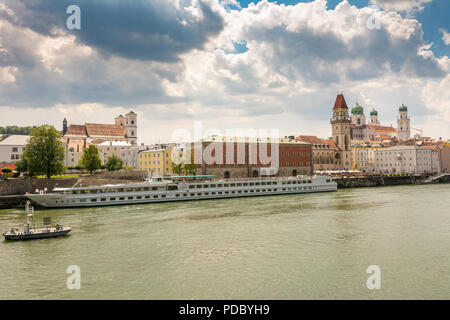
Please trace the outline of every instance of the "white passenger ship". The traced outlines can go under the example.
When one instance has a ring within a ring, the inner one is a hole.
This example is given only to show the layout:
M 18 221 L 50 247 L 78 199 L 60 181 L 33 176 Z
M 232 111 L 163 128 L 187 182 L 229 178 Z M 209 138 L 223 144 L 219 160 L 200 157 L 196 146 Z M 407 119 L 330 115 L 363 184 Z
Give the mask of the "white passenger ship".
M 337 191 L 337 183 L 327 176 L 317 176 L 309 177 L 303 176 L 287 177 L 250 178 L 216 180 L 210 179 L 212 176 L 199 176 L 179 176 L 177 177 L 159 178 L 144 182 L 115 185 L 107 185 L 88 187 L 56 188 L 50 193 L 27 194 L 28 198 L 43 207 L 57 208 L 62 207 L 84 207 L 114 205 L 163 202 L 191 200 L 214 199 L 259 196 Z

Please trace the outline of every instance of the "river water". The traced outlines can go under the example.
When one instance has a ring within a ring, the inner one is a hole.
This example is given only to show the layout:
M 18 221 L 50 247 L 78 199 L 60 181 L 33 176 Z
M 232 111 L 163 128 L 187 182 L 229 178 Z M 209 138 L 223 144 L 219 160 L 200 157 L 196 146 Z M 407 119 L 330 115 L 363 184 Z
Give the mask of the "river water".
M 421 186 L 405 186 L 351 189 L 330 193 L 260 197 L 240 199 L 214 200 L 96 208 L 53 210 L 36 210 L 35 218 L 41 221 L 43 216 L 50 216 L 53 221 L 72 226 L 72 235 L 60 238 L 20 242 L 0 241 L 0 299 L 433 299 L 450 299 L 450 184 Z M 23 209 L 0 210 L 0 231 L 19 224 L 25 220 Z M 81 289 L 68 290 L 66 286 L 67 268 L 72 264 L 80 267 Z M 367 268 L 371 265 L 379 266 L 381 286 L 378 290 L 367 289 L 366 282 L 368 277 Z

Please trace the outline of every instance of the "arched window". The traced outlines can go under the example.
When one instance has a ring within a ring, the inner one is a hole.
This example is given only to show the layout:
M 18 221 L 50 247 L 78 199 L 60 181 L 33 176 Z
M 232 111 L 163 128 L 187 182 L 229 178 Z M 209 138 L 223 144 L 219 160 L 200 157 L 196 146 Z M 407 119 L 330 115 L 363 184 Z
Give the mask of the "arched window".
M 292 173 L 292 174 L 295 178 L 297 175 L 297 170 L 294 169 Z
M 226 179 L 229 179 L 230 177 L 230 172 L 228 171 L 226 171 L 224 175 L 225 180 Z
M 253 177 L 258 177 L 259 175 L 257 170 L 254 170 L 253 173 Z

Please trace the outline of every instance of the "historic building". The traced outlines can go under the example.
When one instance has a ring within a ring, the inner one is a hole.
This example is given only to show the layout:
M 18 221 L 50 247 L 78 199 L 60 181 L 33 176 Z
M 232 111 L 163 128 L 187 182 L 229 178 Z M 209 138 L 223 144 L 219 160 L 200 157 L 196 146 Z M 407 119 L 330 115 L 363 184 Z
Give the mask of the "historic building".
M 121 150 L 137 145 L 137 114 L 132 111 L 124 116 L 121 115 L 115 118 L 115 124 L 101 124 L 87 123 L 83 125 L 79 125 L 73 124 L 68 126 L 67 119 L 64 119 L 63 126 L 62 139 L 66 149 L 65 166 L 74 166 L 78 165 L 84 150 L 91 145 L 96 145 L 99 149 L 100 156 L 104 164 L 110 156 L 114 155 L 120 158 L 121 154 Z
M 375 151 L 379 150 L 383 148 L 381 145 L 371 144 L 362 144 L 356 143 L 352 145 L 352 168 L 356 170 L 360 170 L 364 172 L 370 172 L 374 171 L 375 159 Z
M 333 108 L 333 116 L 331 120 L 332 132 L 333 140 L 336 145 L 339 149 L 336 156 L 339 164 L 339 169 L 343 169 L 347 170 L 351 168 L 351 120 L 348 113 L 348 108 L 343 94 L 338 94 Z
M 392 138 L 397 136 L 397 130 L 391 126 L 382 126 L 378 118 L 378 111 L 373 108 L 370 114 L 370 121 L 367 125 L 366 120 L 364 113 L 364 108 L 356 102 L 356 105 L 352 108 L 351 113 L 351 139 L 361 141 L 378 141 Z
M 376 172 L 383 173 L 413 173 L 418 174 L 440 172 L 438 156 L 437 153 L 432 150 L 414 145 L 412 146 L 395 146 L 375 151 L 375 159 L 374 168 Z
M 296 140 L 307 143 L 309 143 L 312 145 L 313 157 L 312 162 L 314 171 L 339 170 L 341 167 L 341 160 L 337 156 L 340 150 L 334 142 L 335 141 L 321 139 L 315 136 L 297 136 Z
M 408 116 L 408 107 L 403 104 L 402 104 L 399 109 L 399 116 L 397 120 L 397 124 L 398 136 L 399 139 L 404 140 L 408 139 L 411 137 L 411 133 L 410 120 Z
M 290 138 L 273 139 L 268 138 L 228 137 L 213 136 L 191 144 L 191 149 L 196 167 L 196 175 L 213 175 L 219 178 L 234 178 L 268 176 L 286 176 L 309 175 L 312 173 L 312 145 Z
M 164 145 L 157 149 L 152 149 L 146 150 L 139 152 L 138 158 L 138 162 L 139 170 L 142 171 L 147 172 L 149 176 L 165 176 L 172 175 L 172 154 L 173 146 L 164 146 Z

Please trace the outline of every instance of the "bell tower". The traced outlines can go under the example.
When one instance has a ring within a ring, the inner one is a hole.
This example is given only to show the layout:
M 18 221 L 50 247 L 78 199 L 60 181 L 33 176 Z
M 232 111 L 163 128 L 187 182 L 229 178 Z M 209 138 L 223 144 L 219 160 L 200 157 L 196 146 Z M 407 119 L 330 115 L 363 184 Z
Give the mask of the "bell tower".
M 333 109 L 333 117 L 331 120 L 332 132 L 333 140 L 340 150 L 337 154 L 336 163 L 339 168 L 344 169 L 350 169 L 352 165 L 351 160 L 351 120 L 348 111 L 349 111 L 343 94 L 338 94 Z
M 129 113 L 125 115 L 125 119 L 126 134 L 129 142 L 133 145 L 137 145 L 137 114 L 132 111 L 129 112 Z
M 399 108 L 399 117 L 397 121 L 397 126 L 398 138 L 401 139 L 409 139 L 411 135 L 410 126 L 410 119 L 408 116 L 408 108 L 403 103 Z

